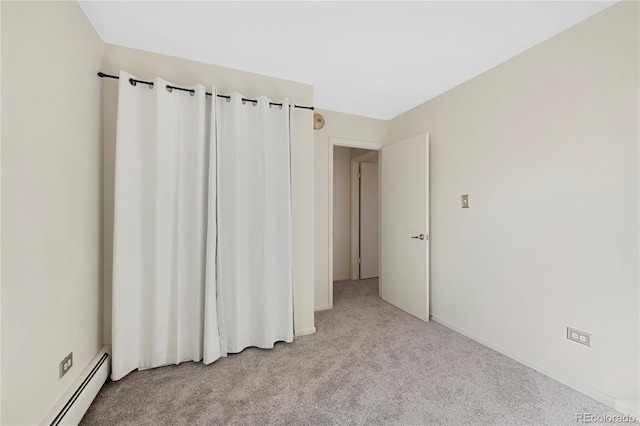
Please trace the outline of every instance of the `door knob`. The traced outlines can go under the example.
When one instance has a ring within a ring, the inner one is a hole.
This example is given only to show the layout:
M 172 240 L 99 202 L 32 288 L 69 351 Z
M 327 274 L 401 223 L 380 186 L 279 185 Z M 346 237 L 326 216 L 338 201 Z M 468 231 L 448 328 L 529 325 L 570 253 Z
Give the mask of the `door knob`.
M 416 236 L 412 236 L 411 238 L 413 239 L 417 239 L 424 240 L 425 239 L 425 235 L 424 234 L 420 234 Z

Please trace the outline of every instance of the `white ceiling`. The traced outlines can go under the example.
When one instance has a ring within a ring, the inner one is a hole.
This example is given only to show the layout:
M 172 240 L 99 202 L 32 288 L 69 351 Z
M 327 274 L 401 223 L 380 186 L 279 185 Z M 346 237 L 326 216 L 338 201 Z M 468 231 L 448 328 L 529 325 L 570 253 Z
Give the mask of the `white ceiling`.
M 616 1 L 464 2 L 167 2 L 154 1 L 134 2 L 81 1 L 81 6 L 105 42 L 204 62 L 280 78 L 314 84 L 315 107 L 385 119 L 390 119 L 432 98 L 612 5 Z

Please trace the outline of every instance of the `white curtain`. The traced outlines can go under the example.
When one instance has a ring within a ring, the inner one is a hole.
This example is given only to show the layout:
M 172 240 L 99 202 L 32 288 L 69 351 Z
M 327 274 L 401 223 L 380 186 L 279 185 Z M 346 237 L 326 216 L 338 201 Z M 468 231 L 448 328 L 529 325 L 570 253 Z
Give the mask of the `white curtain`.
M 117 380 L 135 369 L 149 368 L 191 360 L 210 363 L 229 352 L 237 352 L 248 346 L 271 347 L 277 340 L 292 341 L 291 234 L 288 108 L 269 108 L 269 99 L 259 98 L 257 105 L 243 103 L 240 95 L 233 94 L 230 100 L 206 95 L 203 85 L 188 87 L 189 91 L 167 88 L 172 84 L 157 78 L 152 88 L 143 83 L 131 84 L 133 76 L 120 72 L 115 177 L 112 333 L 112 379 Z
M 292 276 L 291 243 L 291 214 L 289 124 L 289 105 L 286 99 L 279 105 L 271 105 L 267 97 L 258 97 L 256 103 L 242 100 L 242 95 L 235 93 L 229 99 L 219 98 L 217 102 L 217 136 L 218 167 L 217 174 L 218 202 L 218 292 L 223 352 L 238 352 L 249 346 L 271 348 L 276 341 L 292 342 L 293 337 Z

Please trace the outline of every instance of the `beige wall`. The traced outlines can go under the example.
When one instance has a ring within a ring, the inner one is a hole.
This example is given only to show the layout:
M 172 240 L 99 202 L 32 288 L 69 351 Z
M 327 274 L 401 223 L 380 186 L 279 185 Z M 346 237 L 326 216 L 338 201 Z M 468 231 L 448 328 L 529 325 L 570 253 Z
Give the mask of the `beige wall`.
M 2 358 L 1 331 L 0 334 L 0 425 L 2 421 L 2 373 L 1 362 Z M 2 290 L 1 292 L 2 280 L 2 244 L 0 243 L 0 331 L 2 326 L 2 308 L 1 310 L 2 302 L 1 298 Z M 0 188 L 2 184 L 2 161 L 1 148 L 0 151 Z M 2 125 L 2 114 L 1 101 L 0 103 L 0 141 L 1 143 Z M 2 56 L 0 53 L 0 82 L 2 78 Z M 0 224 L 2 220 L 1 195 L 2 191 L 0 190 Z M 0 24 L 1 26 L 2 12 L 2 8 L 0 3 Z M 0 83 L 0 100 L 2 99 L 2 86 Z M 2 43 L 2 32 L 0 29 L 0 47 Z M 2 228 L 0 225 L 0 242 L 2 239 Z M 0 51 L 1 53 L 1 46 Z
M 334 152 L 333 171 L 334 175 L 333 184 L 333 223 L 334 227 L 333 244 L 333 281 L 340 280 L 350 279 L 351 275 L 351 175 L 350 167 L 351 149 L 347 147 L 335 147 Z
M 323 129 L 314 131 L 314 147 L 313 156 L 315 177 L 314 179 L 315 219 L 314 246 L 315 262 L 314 266 L 315 274 L 315 310 L 329 309 L 329 249 L 329 215 L 334 213 L 329 211 L 329 137 L 336 137 L 370 142 L 385 143 L 389 121 L 325 110 L 318 110 L 325 118 L 326 123 Z
M 2 163 L 2 424 L 36 424 L 40 422 L 100 349 L 102 342 L 101 234 L 101 103 L 100 83 L 95 74 L 100 67 L 102 43 L 76 2 L 2 2 Z M 74 366 L 64 378 L 58 378 L 58 363 L 73 350 Z
M 398 140 L 426 131 L 431 135 L 431 296 L 434 318 L 626 411 L 638 410 L 639 370 L 639 115 L 639 49 L 638 2 L 622 2 L 456 88 L 392 120 L 389 140 Z M 565 339 L 567 325 L 593 334 L 593 345 L 590 349 Z M 460 209 L 460 195 L 469 193 L 470 209 Z
M 104 49 L 103 72 L 116 74 L 123 69 L 143 79 L 151 79 L 158 76 L 179 85 L 188 85 L 199 83 L 209 86 L 215 85 L 220 93 L 240 92 L 249 97 L 265 95 L 276 101 L 286 97 L 301 105 L 313 105 L 313 87 L 309 85 L 216 66 L 174 57 L 107 44 Z M 313 140 L 312 111 L 296 108 L 294 135 L 292 150 L 293 244 L 294 304 L 296 333 L 300 335 L 314 331 L 313 303 L 313 240 L 307 237 L 312 234 L 314 221 L 313 194 Z M 104 246 L 105 320 L 104 325 L 105 341 L 111 342 L 111 279 L 113 224 L 113 184 L 118 83 L 114 80 L 104 78 L 103 85 L 104 109 Z

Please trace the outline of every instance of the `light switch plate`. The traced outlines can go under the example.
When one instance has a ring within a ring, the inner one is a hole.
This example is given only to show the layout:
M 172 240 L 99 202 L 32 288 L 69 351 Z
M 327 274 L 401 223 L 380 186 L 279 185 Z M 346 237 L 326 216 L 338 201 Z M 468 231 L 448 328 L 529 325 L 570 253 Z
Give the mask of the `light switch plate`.
M 466 194 L 461 196 L 462 202 L 462 208 L 469 208 L 469 203 L 468 196 L 469 198 L 468 194 Z

